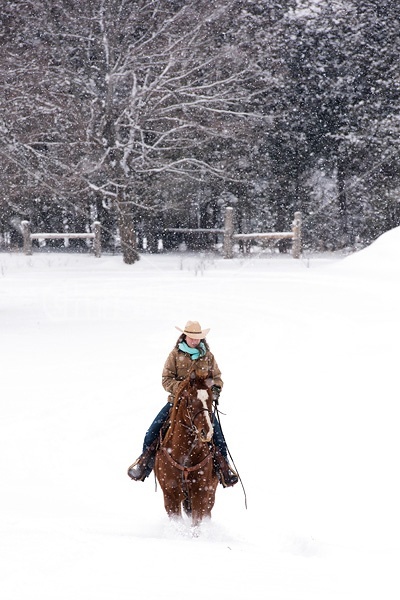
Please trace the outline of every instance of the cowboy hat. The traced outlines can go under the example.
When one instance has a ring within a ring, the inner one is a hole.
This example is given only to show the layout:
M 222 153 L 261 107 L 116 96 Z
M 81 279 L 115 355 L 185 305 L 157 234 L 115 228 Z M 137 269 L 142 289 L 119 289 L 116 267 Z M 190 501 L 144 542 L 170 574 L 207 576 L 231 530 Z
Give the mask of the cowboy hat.
M 189 337 L 193 339 L 202 339 L 206 337 L 210 330 L 210 328 L 202 330 L 201 326 L 200 326 L 199 322 L 195 321 L 191 321 L 189 320 L 186 324 L 184 330 L 177 326 L 174 327 Z

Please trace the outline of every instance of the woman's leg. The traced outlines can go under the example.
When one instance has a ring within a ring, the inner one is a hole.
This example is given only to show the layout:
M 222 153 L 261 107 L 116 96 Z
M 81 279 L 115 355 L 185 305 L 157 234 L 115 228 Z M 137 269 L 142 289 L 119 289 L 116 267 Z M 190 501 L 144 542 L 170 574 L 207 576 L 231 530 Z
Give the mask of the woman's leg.
M 165 421 L 166 421 L 169 415 L 171 407 L 171 403 L 167 403 L 158 414 L 149 428 L 146 433 L 143 446 L 143 451 L 141 455 L 128 469 L 128 474 L 131 479 L 138 481 L 143 481 L 148 477 L 152 470 L 154 465 L 156 450 L 155 442 Z
M 170 411 L 172 405 L 168 402 L 161 410 L 156 417 L 152 423 L 147 431 L 144 439 L 143 448 L 144 453 L 158 437 L 162 426 L 167 419 L 169 415 Z
M 220 426 L 218 419 L 217 419 L 214 414 L 213 423 L 214 431 L 213 438 L 214 442 L 219 449 L 224 458 L 227 458 L 227 445 Z

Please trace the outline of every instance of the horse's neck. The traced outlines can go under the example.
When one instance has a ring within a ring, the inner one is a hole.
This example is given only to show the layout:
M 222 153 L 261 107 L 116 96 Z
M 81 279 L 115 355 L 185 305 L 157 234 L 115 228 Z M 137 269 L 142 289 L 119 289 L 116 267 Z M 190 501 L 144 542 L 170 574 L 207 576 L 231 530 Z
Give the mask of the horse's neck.
M 174 405 L 171 411 L 170 419 L 171 423 L 169 431 L 171 437 L 181 436 L 184 437 L 188 437 L 193 435 L 191 423 L 188 414 L 186 407 L 185 408 L 183 399 L 181 402 Z
M 171 424 L 166 437 L 164 440 L 163 445 L 167 447 L 172 457 L 180 462 L 187 459 L 189 454 L 193 458 L 202 458 L 208 451 L 208 446 L 199 442 L 197 434 L 194 430 L 183 401 L 178 404 L 173 406 L 171 414 Z

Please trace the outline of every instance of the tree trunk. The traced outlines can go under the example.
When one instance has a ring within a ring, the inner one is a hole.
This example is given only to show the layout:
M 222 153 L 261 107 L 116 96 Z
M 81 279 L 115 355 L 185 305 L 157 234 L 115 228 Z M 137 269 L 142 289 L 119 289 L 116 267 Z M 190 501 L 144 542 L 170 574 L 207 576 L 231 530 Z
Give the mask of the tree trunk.
M 102 236 L 102 245 L 103 249 L 114 251 L 115 249 L 115 217 L 114 210 L 108 209 L 103 206 L 103 202 L 102 198 L 99 193 L 96 197 L 97 220 L 101 222 L 102 230 L 101 234 Z
M 338 156 L 337 167 L 337 174 L 338 204 L 340 223 L 340 227 L 339 238 L 341 247 L 346 247 L 350 243 L 350 239 L 348 223 L 348 216 L 347 201 L 345 185 L 345 160 Z
M 123 255 L 123 259 L 126 264 L 132 264 L 139 260 L 140 257 L 137 251 L 136 234 L 134 227 L 133 215 L 128 205 L 124 202 L 117 202 L 118 224 L 119 226 L 121 243 L 121 247 Z

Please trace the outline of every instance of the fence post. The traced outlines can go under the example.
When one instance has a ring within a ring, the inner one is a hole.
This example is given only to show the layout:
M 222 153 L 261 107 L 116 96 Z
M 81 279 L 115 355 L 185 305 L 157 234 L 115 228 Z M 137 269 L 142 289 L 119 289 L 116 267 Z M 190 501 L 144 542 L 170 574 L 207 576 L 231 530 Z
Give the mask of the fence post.
M 97 221 L 93 223 L 92 231 L 94 234 L 93 246 L 94 252 L 95 257 L 101 258 L 101 226 L 100 222 Z
M 23 250 L 26 255 L 32 255 L 32 244 L 30 234 L 30 225 L 29 221 L 23 220 L 25 221 L 21 221 L 21 225 L 23 238 Z
M 226 207 L 225 213 L 224 234 L 224 258 L 229 259 L 233 259 L 233 236 L 234 232 L 233 213 L 233 207 Z
M 302 218 L 301 212 L 295 212 L 293 224 L 292 223 L 293 239 L 292 254 L 293 258 L 300 258 L 301 250 L 301 224 Z

